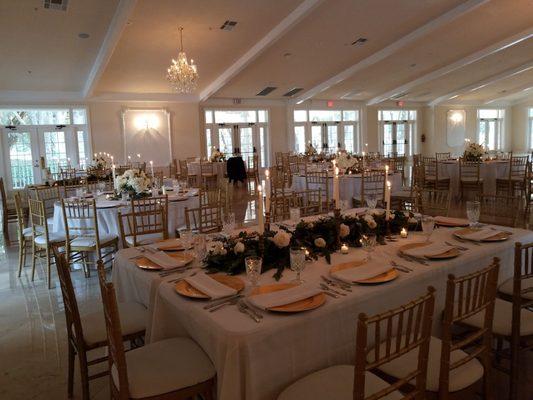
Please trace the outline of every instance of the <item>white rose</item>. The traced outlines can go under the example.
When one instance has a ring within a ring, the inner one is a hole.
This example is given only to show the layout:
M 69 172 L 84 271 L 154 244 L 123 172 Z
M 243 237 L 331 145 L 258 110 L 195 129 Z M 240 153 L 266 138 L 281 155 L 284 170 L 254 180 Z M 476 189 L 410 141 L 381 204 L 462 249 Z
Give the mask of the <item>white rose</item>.
M 350 233 L 350 229 L 347 225 L 343 224 L 340 224 L 340 237 L 343 238 L 349 235 Z
M 411 217 L 408 219 L 408 223 L 411 224 L 417 224 L 418 222 L 416 218 Z
M 311 229 L 315 228 L 314 227 L 314 222 L 313 224 L 312 222 L 308 224 L 308 228 Z
M 286 247 L 290 244 L 291 236 L 290 234 L 284 231 L 280 230 L 275 235 L 271 240 L 275 243 L 278 248 L 281 248 Z
M 314 240 L 314 242 L 315 246 L 319 248 L 325 248 L 326 244 L 326 241 L 322 238 L 318 238 Z
M 382 215 L 385 211 L 386 210 L 380 209 L 371 209 L 368 211 L 370 215 L 374 216 L 378 216 Z
M 389 218 L 391 220 L 393 220 L 395 217 L 395 213 L 391 212 L 390 211 Z
M 216 255 L 224 255 L 223 251 L 225 251 L 224 247 L 222 242 L 215 242 L 214 244 L 213 253 Z
M 371 215 L 366 215 L 365 214 L 364 219 L 369 227 L 372 229 L 376 228 L 377 226 L 377 224 L 374 219 Z
M 377 223 L 373 220 L 372 221 L 368 223 L 368 225 L 371 229 L 375 229 L 377 227 Z
M 242 253 L 245 251 L 245 246 L 242 242 L 238 242 L 234 247 L 234 252 L 235 254 Z

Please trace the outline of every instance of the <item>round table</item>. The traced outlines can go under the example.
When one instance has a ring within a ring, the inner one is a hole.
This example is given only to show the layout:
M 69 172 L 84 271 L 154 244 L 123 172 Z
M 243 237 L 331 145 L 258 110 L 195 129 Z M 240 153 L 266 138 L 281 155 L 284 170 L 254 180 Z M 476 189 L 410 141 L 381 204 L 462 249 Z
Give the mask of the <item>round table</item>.
M 226 173 L 227 167 L 227 163 L 224 161 L 220 162 L 203 162 L 202 164 L 213 164 L 213 171 L 217 176 L 217 180 L 222 180 Z M 200 176 L 200 162 L 198 161 L 188 162 L 188 171 L 189 175 L 195 175 Z
M 483 192 L 487 195 L 496 195 L 496 179 L 502 178 L 504 179 L 508 177 L 509 171 L 509 160 L 492 160 L 482 162 L 480 166 L 480 177 L 483 181 Z M 450 192 L 452 197 L 458 197 L 460 194 L 460 179 L 459 162 L 456 160 L 448 160 L 446 161 L 439 162 L 439 178 L 450 178 Z

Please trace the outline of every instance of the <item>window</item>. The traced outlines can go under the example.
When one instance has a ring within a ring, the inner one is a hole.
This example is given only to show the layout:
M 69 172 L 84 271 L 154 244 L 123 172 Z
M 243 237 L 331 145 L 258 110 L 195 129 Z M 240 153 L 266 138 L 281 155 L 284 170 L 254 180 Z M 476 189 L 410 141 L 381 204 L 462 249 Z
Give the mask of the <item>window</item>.
M 533 108 L 529 108 L 528 113 L 528 122 L 529 142 L 529 148 L 532 149 L 533 149 Z
M 413 155 L 416 151 L 416 124 L 417 114 L 416 110 L 405 110 L 380 110 L 378 113 L 378 118 L 380 142 L 380 152 L 386 156 L 392 155 L 405 156 Z
M 332 153 L 337 151 L 343 149 L 351 153 L 356 153 L 361 151 L 361 142 L 359 130 L 359 110 L 294 110 L 293 114 L 294 130 L 294 151 L 298 153 L 304 153 L 306 148 L 306 143 L 310 143 L 319 151 Z
M 0 108 L 0 146 L 7 178 L 7 187 L 12 188 L 21 188 L 27 185 L 41 183 L 44 173 L 40 169 L 40 158 L 44 159 L 44 165 L 53 173 L 59 172 L 59 168 L 69 165 L 79 168 L 86 168 L 92 153 L 88 131 L 88 123 L 87 112 L 85 108 Z
M 478 143 L 484 145 L 487 150 L 502 150 L 504 146 L 503 140 L 504 128 L 504 119 L 505 111 L 500 109 L 478 109 Z
M 205 127 L 207 156 L 210 157 L 213 149 L 217 149 L 223 153 L 228 157 L 232 156 L 237 149 L 240 152 L 245 162 L 256 153 L 259 157 L 259 163 L 262 168 L 268 165 L 268 111 L 263 109 L 259 110 L 205 110 Z

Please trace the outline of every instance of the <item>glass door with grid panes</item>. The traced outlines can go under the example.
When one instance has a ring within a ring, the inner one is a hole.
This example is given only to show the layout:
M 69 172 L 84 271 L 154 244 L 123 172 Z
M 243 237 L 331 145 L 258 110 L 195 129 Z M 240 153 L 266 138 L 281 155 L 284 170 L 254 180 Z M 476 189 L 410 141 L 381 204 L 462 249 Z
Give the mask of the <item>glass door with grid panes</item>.
M 489 150 L 503 150 L 503 132 L 504 110 L 492 109 L 480 109 L 478 112 L 478 143 L 484 145 Z
M 7 186 L 16 189 L 20 189 L 40 181 L 39 154 L 39 148 L 37 144 L 37 133 L 35 128 L 31 127 L 14 127 L 10 128 L 5 128 L 1 130 L 1 142 L 3 150 L 3 157 L 5 161 L 6 180 Z
M 378 115 L 381 143 L 380 151 L 386 156 L 390 155 L 409 156 L 415 152 L 415 144 L 416 114 L 416 110 L 380 110 Z

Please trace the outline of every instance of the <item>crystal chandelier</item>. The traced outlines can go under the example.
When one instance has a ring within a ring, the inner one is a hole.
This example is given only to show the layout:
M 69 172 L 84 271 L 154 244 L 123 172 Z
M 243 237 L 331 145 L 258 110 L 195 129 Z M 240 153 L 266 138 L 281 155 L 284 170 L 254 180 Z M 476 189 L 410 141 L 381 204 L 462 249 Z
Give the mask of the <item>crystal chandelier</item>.
M 198 77 L 197 68 L 192 59 L 190 61 L 190 66 L 188 62 L 186 54 L 183 50 L 183 42 L 182 37 L 183 27 L 179 27 L 180 35 L 180 49 L 177 60 L 172 59 L 172 64 L 167 70 L 167 79 L 175 91 L 182 93 L 190 93 L 196 89 Z

